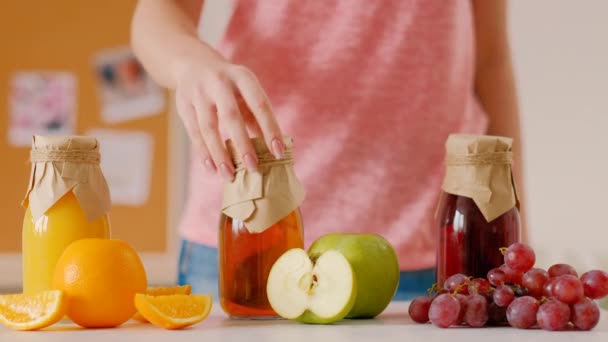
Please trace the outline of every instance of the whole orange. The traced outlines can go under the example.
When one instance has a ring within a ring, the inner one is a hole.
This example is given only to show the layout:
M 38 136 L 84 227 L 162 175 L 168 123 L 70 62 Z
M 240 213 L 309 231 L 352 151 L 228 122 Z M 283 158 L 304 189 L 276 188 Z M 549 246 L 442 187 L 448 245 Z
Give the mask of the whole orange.
M 53 281 L 53 288 L 64 291 L 67 297 L 67 316 L 78 325 L 89 328 L 104 328 L 117 326 L 127 321 L 136 311 L 134 304 L 135 293 L 145 293 L 147 285 L 146 275 L 142 262 L 134 249 L 126 241 L 105 239 L 82 239 L 74 242 L 66 248 L 57 263 Z

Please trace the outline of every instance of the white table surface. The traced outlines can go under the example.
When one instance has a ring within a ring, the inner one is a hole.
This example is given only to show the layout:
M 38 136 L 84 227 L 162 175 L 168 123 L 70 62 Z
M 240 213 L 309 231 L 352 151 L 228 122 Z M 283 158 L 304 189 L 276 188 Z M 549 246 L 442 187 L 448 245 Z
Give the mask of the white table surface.
M 346 320 L 333 325 L 309 325 L 283 320 L 258 321 L 232 320 L 227 318 L 218 306 L 214 307 L 211 314 L 205 321 L 184 330 L 170 331 L 158 328 L 153 325 L 129 321 L 120 327 L 111 329 L 82 329 L 70 323 L 59 323 L 40 331 L 25 332 L 15 331 L 0 325 L 0 342 L 56 342 L 72 341 L 95 342 L 99 341 L 108 342 L 126 341 L 147 342 L 164 341 L 181 342 L 194 341 L 198 342 L 223 341 L 255 342 L 260 341 L 295 342 L 304 341 L 308 342 L 331 341 L 339 342 L 374 341 L 397 341 L 401 342 L 420 341 L 428 342 L 437 341 L 485 341 L 489 342 L 510 341 L 549 341 L 554 342 L 597 341 L 608 342 L 608 311 L 602 309 L 600 322 L 594 330 L 587 332 L 576 331 L 550 332 L 539 330 L 522 330 L 513 328 L 493 327 L 477 329 L 463 327 L 440 329 L 430 324 L 416 324 L 407 316 L 407 302 L 396 302 L 391 304 L 383 314 L 372 320 Z

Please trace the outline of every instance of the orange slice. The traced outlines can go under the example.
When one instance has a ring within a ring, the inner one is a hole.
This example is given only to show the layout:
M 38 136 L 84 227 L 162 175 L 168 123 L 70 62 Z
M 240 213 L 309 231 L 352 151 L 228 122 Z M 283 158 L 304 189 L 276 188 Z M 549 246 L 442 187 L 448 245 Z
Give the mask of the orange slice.
M 4 295 L 0 296 L 0 323 L 17 330 L 35 330 L 44 328 L 57 322 L 63 318 L 66 312 L 67 304 L 66 297 L 63 291 L 57 290 L 48 290 L 33 295 L 19 294 Z
M 146 293 L 147 295 L 156 296 L 165 295 L 182 294 L 189 295 L 191 292 L 191 285 L 187 284 L 186 285 L 170 287 L 151 287 L 147 288 Z M 132 319 L 143 322 L 148 322 L 138 311 L 132 318 Z
M 173 330 L 174 329 L 179 329 L 196 324 L 207 318 L 211 310 L 212 304 L 212 295 L 188 295 L 182 294 L 154 296 L 142 294 L 135 295 L 135 305 L 139 313 L 151 323 L 162 328 Z

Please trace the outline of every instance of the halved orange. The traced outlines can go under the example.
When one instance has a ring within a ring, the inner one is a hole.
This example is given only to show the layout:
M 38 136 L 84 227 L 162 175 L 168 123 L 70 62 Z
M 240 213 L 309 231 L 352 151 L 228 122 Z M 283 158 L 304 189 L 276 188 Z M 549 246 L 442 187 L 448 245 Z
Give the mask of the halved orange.
M 20 294 L 0 295 L 0 323 L 17 330 L 35 330 L 44 328 L 57 322 L 63 318 L 66 312 L 67 306 L 67 300 L 64 292 L 59 290 L 48 290 L 32 295 Z
M 179 329 L 199 323 L 209 316 L 212 306 L 212 296 L 199 294 L 191 295 L 182 294 L 154 296 L 142 294 L 135 295 L 135 306 L 140 314 L 153 324 L 162 328 L 173 330 L 174 329 Z
M 147 295 L 154 296 L 166 295 L 181 294 L 189 295 L 191 292 L 191 285 L 187 284 L 186 285 L 170 287 L 151 287 L 147 288 L 146 293 Z M 139 312 L 136 312 L 132 319 L 143 322 L 148 322 L 148 320 L 143 317 Z

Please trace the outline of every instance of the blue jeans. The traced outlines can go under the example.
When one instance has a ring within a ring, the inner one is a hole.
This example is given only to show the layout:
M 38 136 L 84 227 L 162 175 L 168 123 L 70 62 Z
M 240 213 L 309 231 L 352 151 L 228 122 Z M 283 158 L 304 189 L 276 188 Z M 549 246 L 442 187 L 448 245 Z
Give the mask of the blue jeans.
M 217 248 L 207 246 L 184 240 L 181 244 L 178 273 L 178 282 L 180 285 L 189 284 L 192 286 L 192 292 L 209 294 L 213 295 L 215 301 L 218 301 L 218 253 Z M 426 294 L 427 290 L 435 281 L 435 273 L 434 269 L 423 269 L 425 270 L 401 272 L 399 285 L 393 300 L 410 300 L 417 296 Z

